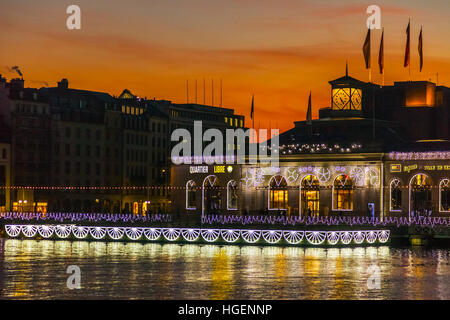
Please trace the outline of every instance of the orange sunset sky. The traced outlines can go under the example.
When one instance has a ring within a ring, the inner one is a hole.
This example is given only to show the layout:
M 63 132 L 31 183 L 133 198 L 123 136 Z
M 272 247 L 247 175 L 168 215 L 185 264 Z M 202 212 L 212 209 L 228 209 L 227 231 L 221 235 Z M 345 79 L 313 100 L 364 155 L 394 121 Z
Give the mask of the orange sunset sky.
M 142 97 L 170 100 L 179 103 L 186 103 L 186 79 L 190 80 L 190 102 L 194 102 L 194 80 L 198 80 L 198 102 L 203 102 L 203 78 L 206 78 L 206 103 L 211 104 L 211 78 L 215 79 L 215 106 L 219 101 L 219 79 L 223 78 L 223 106 L 232 108 L 246 116 L 246 126 L 251 125 L 250 115 L 251 95 L 255 95 L 255 127 L 277 127 L 284 131 L 293 126 L 293 121 L 305 119 L 309 89 L 312 90 L 313 118 L 317 117 L 319 108 L 330 106 L 330 90 L 328 81 L 344 75 L 347 58 L 351 76 L 368 82 L 368 74 L 364 67 L 362 47 L 366 33 L 367 6 L 377 3 L 381 8 L 381 22 L 385 29 L 385 50 L 386 84 L 408 79 L 408 71 L 403 66 L 403 57 L 406 38 L 405 31 L 409 17 L 411 21 L 411 68 L 412 80 L 435 80 L 439 71 L 439 84 L 450 86 L 450 0 L 373 0 L 369 1 L 339 0 L 151 0 L 84 0 L 80 1 L 50 0 L 0 0 L 0 74 L 9 79 L 17 76 L 9 68 L 15 65 L 19 66 L 29 87 L 54 86 L 62 78 L 68 78 L 72 88 L 102 91 L 118 96 L 125 87 Z M 80 5 L 82 14 L 82 30 L 67 30 L 66 25 L 66 7 L 72 4 Z M 375 82 L 382 82 L 377 67 L 378 49 L 381 31 L 376 29 L 372 34 L 372 62 Z M 417 46 L 420 25 L 424 27 L 424 70 L 419 74 Z

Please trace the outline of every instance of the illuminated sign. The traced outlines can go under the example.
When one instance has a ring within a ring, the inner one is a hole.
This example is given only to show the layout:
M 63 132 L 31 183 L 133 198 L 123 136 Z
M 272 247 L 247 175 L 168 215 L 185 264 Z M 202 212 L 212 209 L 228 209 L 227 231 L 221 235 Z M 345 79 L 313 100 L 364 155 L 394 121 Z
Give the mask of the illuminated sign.
M 198 173 L 208 173 L 208 166 L 190 166 L 190 172 L 191 174 Z
M 225 173 L 225 166 L 223 165 L 217 165 L 219 166 L 214 166 L 214 173 Z
M 227 169 L 228 173 L 231 173 L 233 171 L 233 167 L 232 166 L 228 166 Z
M 391 164 L 390 168 L 390 172 L 394 173 L 395 172 L 400 172 L 402 171 L 402 167 L 401 164 Z
M 405 166 L 404 168 L 404 172 L 410 172 L 410 171 L 418 169 L 418 165 L 416 163 L 415 165 Z
M 439 171 L 444 170 L 450 170 L 450 165 L 434 165 L 430 166 L 424 166 L 424 170 L 431 171 L 435 171 L 435 170 Z

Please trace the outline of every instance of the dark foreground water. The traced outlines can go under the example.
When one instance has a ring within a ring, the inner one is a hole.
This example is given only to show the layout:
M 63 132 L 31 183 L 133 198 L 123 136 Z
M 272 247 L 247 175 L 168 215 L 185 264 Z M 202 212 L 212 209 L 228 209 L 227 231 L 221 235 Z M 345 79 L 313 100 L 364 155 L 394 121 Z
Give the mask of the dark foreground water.
M 196 299 L 450 299 L 450 251 L 446 249 L 421 249 L 378 247 L 340 248 L 297 248 L 242 246 L 155 244 L 104 242 L 32 240 L 12 240 L 0 239 L 0 297 L 19 299 Z M 69 265 L 77 265 L 81 271 L 81 289 L 68 289 L 66 283 L 69 276 L 66 272 Z M 376 288 L 376 282 L 370 282 L 372 290 L 367 287 L 368 277 L 375 278 L 378 266 L 380 289 Z

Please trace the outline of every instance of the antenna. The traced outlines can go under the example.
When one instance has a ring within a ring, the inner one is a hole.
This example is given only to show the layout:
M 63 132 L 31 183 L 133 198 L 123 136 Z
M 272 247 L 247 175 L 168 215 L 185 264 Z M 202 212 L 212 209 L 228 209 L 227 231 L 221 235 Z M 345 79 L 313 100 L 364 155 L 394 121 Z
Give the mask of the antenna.
M 220 107 L 222 107 L 223 90 L 222 85 L 222 77 L 220 80 Z
M 189 84 L 189 80 L 186 80 L 186 91 L 187 105 L 189 102 L 189 88 L 188 90 Z
M 197 104 L 197 78 L 195 81 L 195 104 Z

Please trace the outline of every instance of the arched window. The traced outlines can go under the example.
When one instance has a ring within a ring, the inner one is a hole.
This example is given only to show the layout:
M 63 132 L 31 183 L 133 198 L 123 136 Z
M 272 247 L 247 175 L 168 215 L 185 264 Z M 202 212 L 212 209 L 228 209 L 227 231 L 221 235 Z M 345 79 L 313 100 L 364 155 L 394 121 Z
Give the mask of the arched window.
M 216 176 L 212 175 L 207 177 L 206 177 L 203 183 L 203 212 L 206 214 L 210 214 L 217 213 L 221 208 L 221 203 L 222 195 L 221 191 L 220 182 Z
M 287 185 L 286 179 L 282 176 L 278 175 L 279 176 L 274 176 L 270 179 L 269 184 L 269 210 L 287 210 L 287 202 L 288 198 Z
M 230 180 L 227 185 L 227 209 L 230 210 L 237 210 L 238 194 L 238 185 L 236 181 L 234 180 Z
M 450 180 L 448 179 L 443 179 L 440 183 L 439 189 L 440 201 L 439 200 L 440 206 L 440 212 L 450 212 Z
M 390 211 L 402 211 L 402 200 L 401 181 L 398 179 L 394 179 L 390 184 Z
M 335 178 L 333 189 L 333 200 L 332 206 L 334 211 L 353 211 L 353 182 L 351 178 L 347 175 L 341 175 Z
M 414 213 L 414 216 L 426 214 L 432 209 L 432 205 L 431 196 L 432 196 L 431 189 L 432 184 L 431 180 L 428 175 L 422 174 L 417 174 L 411 179 L 410 184 L 410 211 Z
M 196 194 L 197 188 L 196 184 L 193 180 L 189 180 L 186 185 L 186 209 L 189 210 L 195 210 L 196 208 Z
M 319 216 L 319 212 L 320 208 L 319 209 L 320 200 L 319 196 L 320 194 L 319 185 L 319 181 L 317 177 L 313 175 L 307 175 L 302 179 L 300 192 L 301 198 L 301 209 L 302 215 L 307 216 Z

